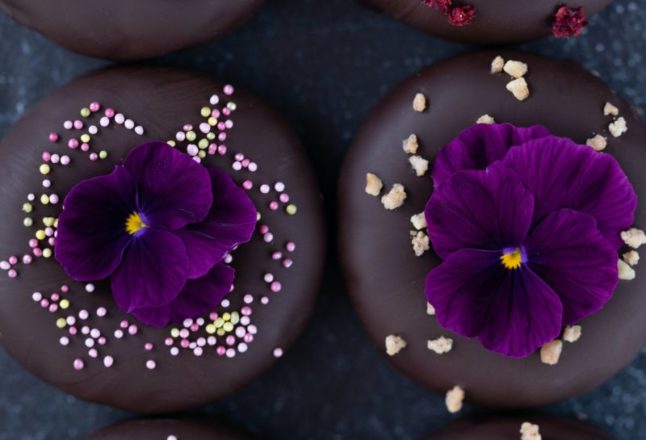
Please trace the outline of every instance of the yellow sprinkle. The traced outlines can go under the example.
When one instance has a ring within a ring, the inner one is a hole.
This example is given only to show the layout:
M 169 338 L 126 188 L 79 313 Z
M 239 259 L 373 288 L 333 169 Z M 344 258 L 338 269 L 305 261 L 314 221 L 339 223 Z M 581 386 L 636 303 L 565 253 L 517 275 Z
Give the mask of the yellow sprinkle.
M 55 218 L 54 223 L 54 228 L 57 228 L 58 224 L 58 218 Z
M 202 159 L 204 159 L 206 156 L 206 152 L 204 150 L 200 150 L 198 153 L 198 157 Z
M 101 150 L 99 153 L 99 158 L 102 159 L 106 159 L 108 156 L 108 152 L 105 150 Z
M 46 248 L 43 250 L 43 254 L 42 254 L 44 258 L 50 258 L 52 256 L 52 252 L 51 248 Z
M 210 324 L 206 325 L 205 329 L 208 334 L 212 334 L 216 332 L 216 328 L 214 324 Z
M 169 145 L 172 147 L 175 147 L 176 146 L 176 142 L 173 140 L 168 140 L 167 143 Z
M 40 241 L 44 240 L 46 237 L 46 235 L 44 230 L 39 230 L 35 233 L 35 237 Z
M 218 119 L 214 117 L 210 117 L 207 122 L 208 122 L 209 125 L 213 126 L 217 125 Z
M 205 106 L 206 107 L 202 107 L 200 111 L 202 117 L 207 117 L 211 114 L 211 110 L 210 108 Z
M 80 136 L 80 140 L 84 143 L 89 143 L 91 139 L 90 135 L 86 133 Z
M 179 329 L 177 328 L 172 328 L 170 333 L 172 338 L 178 338 L 180 333 Z
M 64 310 L 68 309 L 70 305 L 70 303 L 68 299 L 62 299 L 59 303 L 60 308 Z
M 223 329 L 227 332 L 231 332 L 233 330 L 234 326 L 231 322 L 226 322 L 225 324 L 224 322 Z
M 66 319 L 61 317 L 56 320 L 56 326 L 61 329 L 65 327 L 67 323 L 66 324 Z
M 239 312 L 232 312 L 231 319 L 231 323 L 233 324 L 237 324 L 239 321 L 240 317 L 238 313 Z
M 47 164 L 41 164 L 39 168 L 39 172 L 44 175 L 45 175 L 49 174 L 51 169 L 49 165 Z
M 207 139 L 210 140 L 214 140 L 215 138 L 215 134 L 212 132 L 210 132 L 206 134 Z
M 286 206 L 286 213 L 289 215 L 295 215 L 297 212 L 297 206 L 293 204 L 290 204 Z
M 205 137 L 198 142 L 198 147 L 201 149 L 205 149 L 208 147 L 209 143 L 207 139 Z
M 190 131 L 186 133 L 186 138 L 187 140 L 192 142 L 193 141 L 196 139 L 196 133 L 194 131 Z
M 31 227 L 33 224 L 33 219 L 29 217 L 25 217 L 23 220 L 23 225 L 26 227 Z
M 505 268 L 509 270 L 513 270 L 517 269 L 521 266 L 522 262 L 521 248 L 517 248 L 512 252 L 503 254 L 500 258 L 502 264 Z
M 227 108 L 229 108 L 229 110 L 234 111 L 237 109 L 237 105 L 233 102 L 229 102 L 227 105 Z
M 44 217 L 42 220 L 43 224 L 48 227 L 52 227 L 54 225 L 55 219 L 54 217 Z
M 80 115 L 85 118 L 89 117 L 91 113 L 89 108 L 85 107 L 80 110 Z
M 22 206 L 22 210 L 27 213 L 29 213 L 31 212 L 33 208 L 31 204 L 32 203 L 24 203 Z
M 40 200 L 41 204 L 45 205 L 49 204 L 49 196 L 47 194 L 43 194 L 40 196 Z
M 222 336 L 226 333 L 224 329 L 220 328 L 221 329 L 218 329 L 216 333 L 218 336 Z
M 221 328 L 224 323 L 224 320 L 221 318 L 217 318 L 214 322 L 215 327 L 217 328 Z
M 231 314 L 228 312 L 224 312 L 226 313 L 223 313 L 222 317 L 224 320 L 225 321 L 229 321 L 231 317 Z

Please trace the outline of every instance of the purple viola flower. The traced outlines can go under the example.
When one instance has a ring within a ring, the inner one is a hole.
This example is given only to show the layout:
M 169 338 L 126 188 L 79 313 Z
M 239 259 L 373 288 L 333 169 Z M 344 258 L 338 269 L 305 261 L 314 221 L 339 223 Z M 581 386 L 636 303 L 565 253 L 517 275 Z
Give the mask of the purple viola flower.
M 256 209 L 244 190 L 236 185 L 228 174 L 216 168 L 208 169 L 163 142 L 150 142 L 134 148 L 121 165 L 117 165 L 111 174 L 87 179 L 74 186 L 64 199 L 63 210 L 58 219 L 55 257 L 69 276 L 78 281 L 86 282 L 111 278 L 112 294 L 118 306 L 147 324 L 159 327 L 188 318 L 194 318 L 213 309 L 231 291 L 235 270 L 224 263 L 225 256 L 237 246 L 250 240 L 256 225 Z
M 436 188 L 425 209 L 429 235 L 435 251 L 444 261 L 429 273 L 425 285 L 426 298 L 435 307 L 438 323 L 462 336 L 478 338 L 486 349 L 513 357 L 524 357 L 558 336 L 565 325 L 571 325 L 600 310 L 610 298 L 618 282 L 617 263 L 621 231 L 632 226 L 637 202 L 636 194 L 614 157 L 552 135 L 543 127 L 519 128 L 504 124 L 470 127 L 438 154 L 433 173 Z

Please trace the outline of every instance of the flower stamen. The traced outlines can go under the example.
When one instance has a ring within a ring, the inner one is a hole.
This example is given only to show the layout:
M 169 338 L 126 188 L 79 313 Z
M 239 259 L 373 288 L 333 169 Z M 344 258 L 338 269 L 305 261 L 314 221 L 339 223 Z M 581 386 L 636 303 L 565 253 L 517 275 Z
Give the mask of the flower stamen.
M 125 228 L 128 234 L 133 235 L 137 234 L 141 230 L 149 226 L 144 223 L 139 213 L 133 212 L 127 217 L 125 224 Z
M 523 262 L 523 257 L 521 248 L 514 248 L 516 249 L 503 250 L 503 254 L 500 258 L 502 264 L 506 269 L 511 270 L 515 270 L 519 268 Z

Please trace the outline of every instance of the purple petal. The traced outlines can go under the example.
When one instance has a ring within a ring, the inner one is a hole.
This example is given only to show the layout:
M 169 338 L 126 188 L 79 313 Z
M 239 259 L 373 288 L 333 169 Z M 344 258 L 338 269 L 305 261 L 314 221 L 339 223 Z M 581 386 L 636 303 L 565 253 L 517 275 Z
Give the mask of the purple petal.
M 235 184 L 232 178 L 225 172 L 212 167 L 209 171 L 212 185 L 213 203 L 207 217 L 200 223 L 190 225 L 176 233 L 183 240 L 187 250 L 189 263 L 188 278 L 198 278 L 207 273 L 213 266 L 221 261 L 227 253 L 240 244 L 248 242 L 251 238 L 256 224 L 256 208 L 244 190 Z
M 207 214 L 212 202 L 212 196 L 209 176 L 207 170 L 187 155 L 182 153 L 162 142 L 150 142 L 137 147 L 130 152 L 124 162 L 124 166 L 137 178 L 138 192 L 138 207 L 148 224 L 173 230 L 179 229 L 187 224 L 201 221 Z
M 123 252 L 130 240 L 125 228 L 127 216 L 134 211 L 136 189 L 134 178 L 123 167 L 117 166 L 111 174 L 88 179 L 80 182 L 70 190 L 64 201 L 64 208 L 58 219 L 57 236 L 55 250 L 55 257 L 69 276 L 78 281 L 93 281 L 103 279 L 112 274 L 121 261 Z
M 485 171 L 464 171 L 454 174 L 441 186 L 437 188 L 427 204 L 425 211 L 430 239 L 436 253 L 443 258 L 460 249 L 471 248 L 498 250 L 509 247 L 522 245 L 530 228 L 533 211 L 533 197 L 522 184 L 516 173 L 502 166 L 496 164 Z
M 132 310 L 132 314 L 144 323 L 156 327 L 162 327 L 170 323 L 178 323 L 188 318 L 192 319 L 203 315 L 214 309 L 231 290 L 235 273 L 234 269 L 222 263 L 213 267 L 208 274 L 201 278 L 187 281 L 186 285 L 175 299 L 168 304 L 154 308 L 144 308 Z
M 618 282 L 617 255 L 615 248 L 604 238 L 597 228 L 596 221 L 589 215 L 565 209 L 550 214 L 531 232 L 527 243 L 528 263 L 532 270 L 546 282 L 560 298 L 563 305 L 563 325 L 569 325 L 600 310 L 610 298 Z
M 562 304 L 554 291 L 525 265 L 516 270 L 505 269 L 500 262 L 500 252 L 465 249 L 451 254 L 446 260 L 430 272 L 425 282 L 425 292 L 428 300 L 435 308 L 438 321 L 442 326 L 466 337 L 475 337 L 489 350 L 516 358 L 527 356 L 546 343 L 559 336 L 561 330 Z
M 542 126 L 534 126 L 526 128 L 518 128 L 509 124 L 477 124 L 465 130 L 455 139 L 441 149 L 435 161 L 432 175 L 436 187 L 442 183 L 455 173 L 462 170 L 483 170 L 492 163 L 503 158 L 511 147 L 522 144 L 530 140 L 549 136 L 550 132 Z
M 148 228 L 141 234 L 132 239 L 124 255 L 122 263 L 114 273 L 111 279 L 111 284 L 113 296 L 118 306 L 128 313 L 137 308 L 154 307 L 165 305 L 174 300 L 186 283 L 187 276 L 187 255 L 183 242 L 174 233 L 154 228 Z
M 619 232 L 629 228 L 633 224 L 637 198 L 633 188 L 617 162 L 611 155 L 601 154 L 586 146 L 577 145 L 568 139 L 552 137 L 528 142 L 524 146 L 512 148 L 502 162 L 517 172 L 524 184 L 535 197 L 534 224 L 538 223 L 552 212 L 564 208 L 572 209 L 592 215 L 597 221 L 598 228 L 607 240 L 618 249 L 622 244 Z

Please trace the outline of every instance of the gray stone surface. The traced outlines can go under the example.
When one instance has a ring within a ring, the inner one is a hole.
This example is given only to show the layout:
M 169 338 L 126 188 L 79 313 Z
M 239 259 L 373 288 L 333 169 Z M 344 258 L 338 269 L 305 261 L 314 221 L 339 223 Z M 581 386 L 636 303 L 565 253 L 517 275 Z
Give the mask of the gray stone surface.
M 365 114 L 390 87 L 427 64 L 473 48 L 441 41 L 359 7 L 350 0 L 272 0 L 244 29 L 222 41 L 178 53 L 152 62 L 199 68 L 226 78 L 258 95 L 282 112 L 301 136 L 313 161 L 327 200 L 331 232 L 334 232 L 335 181 L 343 155 Z M 423 390 L 393 369 L 366 337 L 352 311 L 343 289 L 331 242 L 328 272 L 315 315 L 307 331 L 276 367 L 232 397 L 198 411 L 231 420 L 264 438 L 297 439 L 414 439 L 431 432 L 452 419 L 444 409 L 442 396 Z M 646 107 L 646 65 L 643 58 L 646 48 L 646 0 L 619 0 L 592 21 L 584 37 L 565 42 L 549 39 L 519 47 L 560 58 L 573 59 L 596 72 L 636 106 Z M 19 367 L 0 348 L 0 439 L 68 439 L 132 415 L 79 401 L 44 384 Z M 25 110 L 54 89 L 77 76 L 108 63 L 69 53 L 42 37 L 0 16 L 0 135 L 4 135 Z M 630 365 L 599 389 L 545 411 L 587 419 L 624 440 L 646 438 L 646 351 Z

